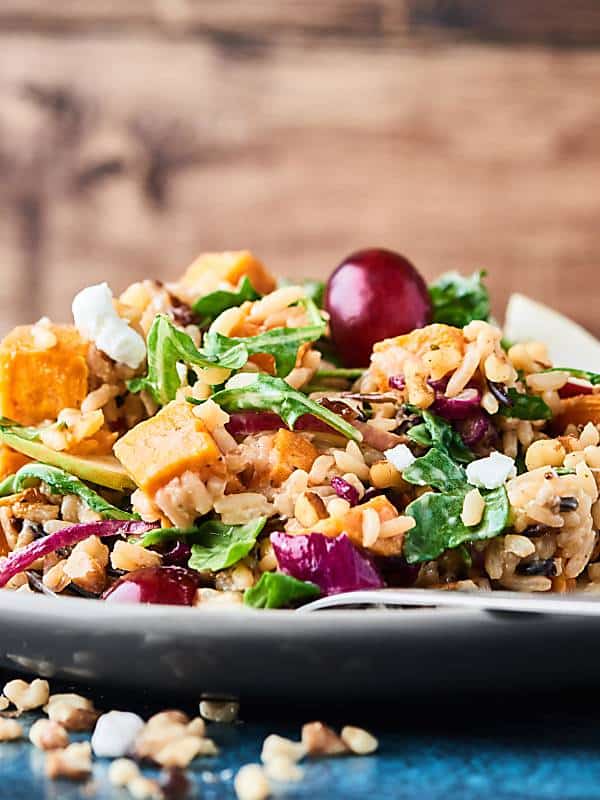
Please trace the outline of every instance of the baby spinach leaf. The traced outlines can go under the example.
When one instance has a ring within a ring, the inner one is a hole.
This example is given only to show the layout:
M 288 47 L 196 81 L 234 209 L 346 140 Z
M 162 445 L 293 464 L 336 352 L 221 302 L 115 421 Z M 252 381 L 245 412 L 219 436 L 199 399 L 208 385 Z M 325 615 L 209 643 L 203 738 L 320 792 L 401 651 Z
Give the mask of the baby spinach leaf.
M 575 378 L 583 379 L 589 382 L 593 385 L 600 385 L 600 374 L 598 373 L 588 371 L 579 369 L 563 367 L 557 367 L 543 371 L 546 372 L 564 372 Z
M 243 525 L 228 525 L 216 520 L 209 520 L 201 524 L 196 531 L 196 543 L 191 546 L 192 554 L 189 561 L 189 567 L 201 571 L 216 571 L 224 569 L 233 565 L 246 556 L 252 549 L 266 522 L 266 518 L 262 517 Z
M 48 486 L 52 494 L 63 496 L 73 494 L 79 497 L 91 510 L 100 514 L 107 519 L 126 520 L 138 519 L 137 515 L 123 511 L 108 502 L 79 479 L 56 467 L 35 463 L 22 466 L 12 478 L 12 482 L 8 487 L 11 493 L 15 493 L 38 483 L 42 482 Z M 0 491 L 4 490 L 4 483 L 0 489 Z
M 212 321 L 224 311 L 230 308 L 239 306 L 246 301 L 254 301 L 260 299 L 261 295 L 255 290 L 247 276 L 244 276 L 240 282 L 236 291 L 218 290 L 204 296 L 197 300 L 192 307 L 195 313 L 201 318 L 204 325 Z
M 308 299 L 305 303 L 312 325 L 296 328 L 275 328 L 261 334 L 251 337 L 227 337 L 213 331 L 209 331 L 204 338 L 203 352 L 217 360 L 222 357 L 236 347 L 243 346 L 249 355 L 263 353 L 272 355 L 275 361 L 277 376 L 282 377 L 288 375 L 295 366 L 300 345 L 318 340 L 325 331 L 326 325 L 314 303 Z
M 432 321 L 462 328 L 474 320 L 488 320 L 490 313 L 490 304 L 489 293 L 482 280 L 486 274 L 483 270 L 468 276 L 463 276 L 455 272 L 450 272 L 442 276 L 434 283 L 430 285 L 429 292 L 432 304 Z
M 458 465 L 442 450 L 432 447 L 425 455 L 417 459 L 408 467 L 402 471 L 402 477 L 410 483 L 421 486 L 430 486 L 441 491 L 451 491 L 461 489 L 466 485 L 466 474 L 464 469 Z
M 502 416 L 516 419 L 531 420 L 544 420 L 551 419 L 553 415 L 550 408 L 541 397 L 537 396 L 520 393 L 514 388 L 510 388 L 506 391 L 511 402 L 511 406 L 500 406 L 498 413 Z
M 302 581 L 282 573 L 276 572 L 272 573 L 263 573 L 257 584 L 244 592 L 244 604 L 254 608 L 279 608 L 293 606 L 303 601 L 307 601 L 316 598 L 320 593 L 319 586 L 310 582 Z
M 127 387 L 133 392 L 148 390 L 158 405 L 164 405 L 174 399 L 181 383 L 177 368 L 179 362 L 204 368 L 218 366 L 233 370 L 238 369 L 245 364 L 248 358 L 248 352 L 242 343 L 238 343 L 218 354 L 214 353 L 208 354 L 198 349 L 189 335 L 175 327 L 165 315 L 158 315 L 153 323 L 148 338 L 147 346 L 148 354 L 148 371 L 146 377 L 130 380 Z
M 174 527 L 172 528 L 156 528 L 144 534 L 141 540 L 136 540 L 142 547 L 149 547 L 167 542 L 174 538 L 185 537 L 192 537 L 201 533 L 201 527 L 180 528 Z
M 266 410 L 278 414 L 292 430 L 298 418 L 305 414 L 310 414 L 319 419 L 335 430 L 350 439 L 357 441 L 363 440 L 360 432 L 340 416 L 310 399 L 300 392 L 292 388 L 282 379 L 263 374 L 248 375 L 252 382 L 237 388 L 224 389 L 212 395 L 211 399 L 228 412 L 247 410 Z M 202 402 L 188 397 L 189 403 L 198 404 Z
M 455 461 L 462 463 L 468 463 L 473 460 L 475 456 L 465 445 L 457 431 L 444 419 L 428 411 L 411 406 L 406 406 L 409 411 L 420 415 L 424 423 L 411 427 L 406 435 L 414 442 L 424 447 L 435 447 L 445 452 Z
M 406 535 L 404 542 L 404 554 L 409 564 L 436 559 L 446 550 L 457 547 L 463 543 L 490 539 L 502 533 L 509 524 L 510 516 L 510 506 L 507 493 L 504 487 L 487 492 L 482 491 L 485 501 L 485 511 L 481 521 L 477 526 L 465 527 L 460 517 L 462 511 L 465 493 L 461 492 L 448 494 L 426 493 L 410 504 L 406 510 L 406 514 L 414 518 L 416 525 Z

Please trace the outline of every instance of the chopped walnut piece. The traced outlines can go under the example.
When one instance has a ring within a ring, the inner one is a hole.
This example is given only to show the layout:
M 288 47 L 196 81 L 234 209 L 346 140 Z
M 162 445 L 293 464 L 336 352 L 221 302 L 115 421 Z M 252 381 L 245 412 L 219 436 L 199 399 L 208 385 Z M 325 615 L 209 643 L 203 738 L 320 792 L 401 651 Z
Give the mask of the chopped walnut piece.
M 20 723 L 13 719 L 0 718 L 0 742 L 12 741 L 23 738 L 23 729 Z
M 58 723 L 48 719 L 38 719 L 32 726 L 29 732 L 29 740 L 39 749 L 49 751 L 47 750 L 63 749 L 67 747 L 69 743 L 69 737 L 63 726 Z
M 141 775 L 131 780 L 127 785 L 127 789 L 130 795 L 137 800 L 158 800 L 164 796 L 159 784 L 155 781 Z
M 73 780 L 82 780 L 88 777 L 91 772 L 92 765 L 91 758 L 91 747 L 89 742 L 78 742 L 70 745 L 64 749 L 50 751 L 46 757 L 46 775 L 52 779 L 63 777 Z
M 346 726 L 342 729 L 341 736 L 342 740 L 349 748 L 352 752 L 358 755 L 368 755 L 373 753 L 377 750 L 379 745 L 378 741 L 374 736 L 364 729 L 352 726 Z
M 111 556 L 111 563 L 114 569 L 123 570 L 128 572 L 147 567 L 160 566 L 162 559 L 160 555 L 137 544 L 123 541 L 117 541 L 113 549 Z
M 105 588 L 106 580 L 106 567 L 108 563 L 109 549 L 95 536 L 91 536 L 75 545 L 63 568 L 64 572 L 71 580 L 75 584 L 86 591 L 96 594 L 100 593 Z
M 336 755 L 347 753 L 348 749 L 346 745 L 338 735 L 332 729 L 320 722 L 312 722 L 304 725 L 302 729 L 302 743 L 305 747 L 308 755 L 319 756 Z
M 247 764 L 239 770 L 234 780 L 234 787 L 238 800 L 267 800 L 271 795 L 271 788 L 268 779 L 264 770 L 259 764 Z
M 306 754 L 306 750 L 305 745 L 301 742 L 297 742 L 271 733 L 264 741 L 261 754 L 261 760 L 265 764 L 273 760 L 283 758 L 289 761 L 296 762 L 302 759 Z
M 4 695 L 0 695 L 0 711 L 4 711 L 5 710 L 9 707 L 10 703 L 8 699 Z
M 196 756 L 201 755 L 205 756 L 212 755 L 217 755 L 218 751 L 214 743 L 209 739 L 204 739 L 194 736 L 186 736 L 172 740 L 163 746 L 153 757 L 154 761 L 164 767 L 176 767 L 183 768 L 187 767 Z
M 196 717 L 188 723 L 186 730 L 188 735 L 204 738 L 206 733 L 206 725 L 204 721 L 201 717 Z
M 93 706 L 92 701 L 76 694 L 58 694 L 50 696 L 46 709 L 49 718 L 71 731 L 87 731 L 93 728 L 100 714 Z
M 4 687 L 3 692 L 4 696 L 8 698 L 19 711 L 27 711 L 42 707 L 48 702 L 49 692 L 49 686 L 47 681 L 40 679 L 35 679 L 30 683 L 20 679 L 16 679 L 7 683 Z
M 114 759 L 110 765 L 108 772 L 109 783 L 114 786 L 121 787 L 126 787 L 132 781 L 140 776 L 140 771 L 137 765 L 133 760 L 125 758 Z

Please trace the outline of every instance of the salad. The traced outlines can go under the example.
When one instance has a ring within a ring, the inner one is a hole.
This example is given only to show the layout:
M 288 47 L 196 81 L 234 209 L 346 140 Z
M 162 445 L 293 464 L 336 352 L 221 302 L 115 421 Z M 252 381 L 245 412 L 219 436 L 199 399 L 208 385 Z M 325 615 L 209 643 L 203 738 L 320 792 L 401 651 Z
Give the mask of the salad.
M 600 374 L 552 364 L 543 342 L 507 342 L 492 319 L 483 272 L 465 276 L 450 272 L 429 286 L 405 257 L 387 250 L 371 249 L 351 254 L 323 283 L 279 281 L 249 251 L 202 254 L 176 282 L 138 281 L 116 298 L 106 283 L 85 288 L 73 299 L 73 324 L 60 326 L 46 319 L 12 330 L 0 344 L 0 586 L 5 590 L 84 596 L 108 602 L 162 603 L 214 607 L 292 608 L 324 595 L 364 588 L 404 586 L 483 591 L 565 592 L 600 588 L 600 432 Z

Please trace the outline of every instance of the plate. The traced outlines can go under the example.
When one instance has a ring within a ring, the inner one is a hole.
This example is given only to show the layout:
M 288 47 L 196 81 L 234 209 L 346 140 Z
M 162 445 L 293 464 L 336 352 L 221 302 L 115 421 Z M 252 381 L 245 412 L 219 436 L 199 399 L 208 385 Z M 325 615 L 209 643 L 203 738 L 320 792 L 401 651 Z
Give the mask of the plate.
M 600 651 L 600 616 L 522 614 L 454 609 L 352 610 L 299 614 L 289 611 L 231 611 L 211 612 L 185 607 L 116 605 L 75 598 L 53 598 L 0 591 L 1 664 L 11 672 L 24 672 L 87 685 L 97 683 L 199 695 L 203 692 L 247 699 L 273 698 L 300 701 L 346 701 L 439 695 L 451 692 L 545 689 L 596 684 Z

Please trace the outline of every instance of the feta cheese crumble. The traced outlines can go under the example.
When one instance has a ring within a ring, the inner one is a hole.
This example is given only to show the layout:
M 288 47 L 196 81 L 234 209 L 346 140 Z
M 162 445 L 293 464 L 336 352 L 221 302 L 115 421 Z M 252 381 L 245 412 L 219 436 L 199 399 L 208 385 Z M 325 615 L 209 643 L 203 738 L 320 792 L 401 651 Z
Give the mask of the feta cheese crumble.
M 400 472 L 412 465 L 416 459 L 415 457 L 406 444 L 399 444 L 392 448 L 384 451 L 384 456 L 392 466 Z
M 97 348 L 115 361 L 136 369 L 141 365 L 146 355 L 146 346 L 143 337 L 130 327 L 128 322 L 119 316 L 113 304 L 113 295 L 107 283 L 86 287 L 75 296 L 72 306 L 73 316 L 76 328 L 84 338 L 94 342 Z
M 111 711 L 99 717 L 91 741 L 93 750 L 96 756 L 101 757 L 119 758 L 128 754 L 133 748 L 138 735 L 144 727 L 144 722 L 138 715 L 129 712 Z
M 515 463 L 514 459 L 499 452 L 494 451 L 487 457 L 479 459 L 470 463 L 466 469 L 467 479 L 470 484 L 479 488 L 484 488 L 489 490 L 498 488 L 503 485 L 509 478 L 515 477 L 516 473 Z

